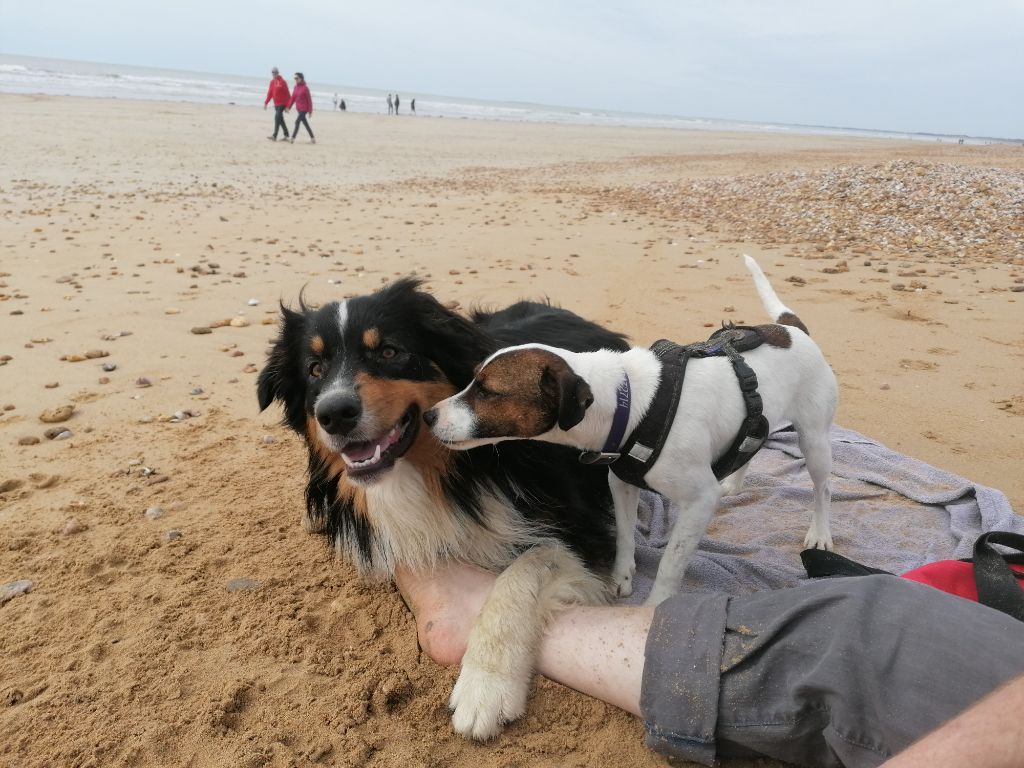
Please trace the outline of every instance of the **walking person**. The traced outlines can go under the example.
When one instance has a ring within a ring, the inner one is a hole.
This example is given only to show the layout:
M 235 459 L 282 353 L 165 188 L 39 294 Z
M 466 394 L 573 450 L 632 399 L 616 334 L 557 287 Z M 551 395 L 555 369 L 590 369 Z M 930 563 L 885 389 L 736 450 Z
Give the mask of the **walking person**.
M 314 135 L 307 119 L 307 115 L 311 115 L 313 111 L 312 99 L 308 86 L 305 81 L 303 73 L 297 72 L 294 77 L 295 81 L 291 98 L 287 106 L 288 112 L 294 104 L 298 114 L 291 139 L 291 144 L 297 139 L 300 124 L 304 125 L 310 137 L 311 143 L 316 144 Z
M 394 97 L 394 114 L 398 116 L 399 110 L 399 106 L 400 102 L 399 95 L 396 93 Z
M 394 106 L 392 96 L 389 92 L 387 97 L 387 101 L 388 113 L 389 115 L 393 114 L 394 110 Z
M 410 105 L 412 114 L 415 115 L 416 111 L 416 99 L 412 98 Z
M 275 109 L 274 128 L 273 134 L 266 138 L 277 142 L 278 130 L 282 130 L 285 139 L 289 139 L 289 132 L 284 120 L 283 114 L 289 103 L 290 95 L 286 81 L 281 76 L 277 67 L 273 67 L 271 71 L 272 76 L 265 101 L 264 107 L 265 111 L 268 104 L 273 99 Z

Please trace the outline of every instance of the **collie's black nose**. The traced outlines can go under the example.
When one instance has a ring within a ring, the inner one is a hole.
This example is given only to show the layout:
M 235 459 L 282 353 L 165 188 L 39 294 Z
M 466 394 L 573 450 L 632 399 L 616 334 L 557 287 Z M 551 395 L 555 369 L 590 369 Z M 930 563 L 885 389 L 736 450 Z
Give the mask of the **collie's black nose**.
M 315 408 L 315 414 L 318 422 L 327 433 L 334 435 L 346 435 L 354 429 L 362 414 L 361 400 L 353 394 L 335 393 L 320 399 Z
M 432 408 L 424 412 L 423 418 L 427 425 L 431 427 L 435 424 L 438 418 L 438 414 L 436 408 Z

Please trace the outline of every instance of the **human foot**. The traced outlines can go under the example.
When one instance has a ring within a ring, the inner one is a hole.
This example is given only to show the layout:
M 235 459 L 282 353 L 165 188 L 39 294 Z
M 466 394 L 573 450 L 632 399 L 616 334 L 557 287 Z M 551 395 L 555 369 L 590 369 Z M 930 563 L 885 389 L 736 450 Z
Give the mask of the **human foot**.
M 469 633 L 495 582 L 495 575 L 483 569 L 464 563 L 450 562 L 425 571 L 415 572 L 402 566 L 396 567 L 395 580 L 416 619 L 419 642 L 423 650 L 438 664 L 446 666 L 460 663 L 466 650 Z

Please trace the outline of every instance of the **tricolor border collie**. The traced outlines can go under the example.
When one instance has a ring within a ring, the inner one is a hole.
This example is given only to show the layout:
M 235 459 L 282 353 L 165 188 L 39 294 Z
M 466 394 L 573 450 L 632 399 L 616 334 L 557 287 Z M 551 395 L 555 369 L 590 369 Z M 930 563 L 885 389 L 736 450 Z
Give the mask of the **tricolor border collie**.
M 421 413 L 470 384 L 475 367 L 500 347 L 531 342 L 554 344 L 577 351 L 628 350 L 624 337 L 547 303 L 520 302 L 498 312 L 476 311 L 468 319 L 444 307 L 411 279 L 403 279 L 372 294 L 310 308 L 300 302 L 299 312 L 282 307 L 280 330 L 257 384 L 261 411 L 277 400 L 283 404 L 285 423 L 304 437 L 309 452 L 304 527 L 327 535 L 339 554 L 351 560 L 363 577 L 380 580 L 392 577 L 396 563 L 423 570 L 450 559 L 467 561 L 501 573 L 473 629 L 451 700 L 453 727 L 463 736 L 486 740 L 524 712 L 537 649 L 546 619 L 562 605 L 606 601 L 616 544 L 606 468 L 581 465 L 570 447 L 517 442 L 456 453 L 442 446 L 422 423 Z

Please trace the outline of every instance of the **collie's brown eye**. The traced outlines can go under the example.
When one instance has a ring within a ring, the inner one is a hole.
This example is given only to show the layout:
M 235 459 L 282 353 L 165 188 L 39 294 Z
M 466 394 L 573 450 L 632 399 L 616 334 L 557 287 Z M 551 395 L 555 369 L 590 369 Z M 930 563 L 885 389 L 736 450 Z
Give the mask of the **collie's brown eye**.
M 380 351 L 381 359 L 389 360 L 394 359 L 398 353 L 397 349 L 391 346 L 383 346 Z
M 316 378 L 321 378 L 323 374 L 323 367 L 322 363 L 318 362 L 314 362 L 309 369 L 309 376 Z

